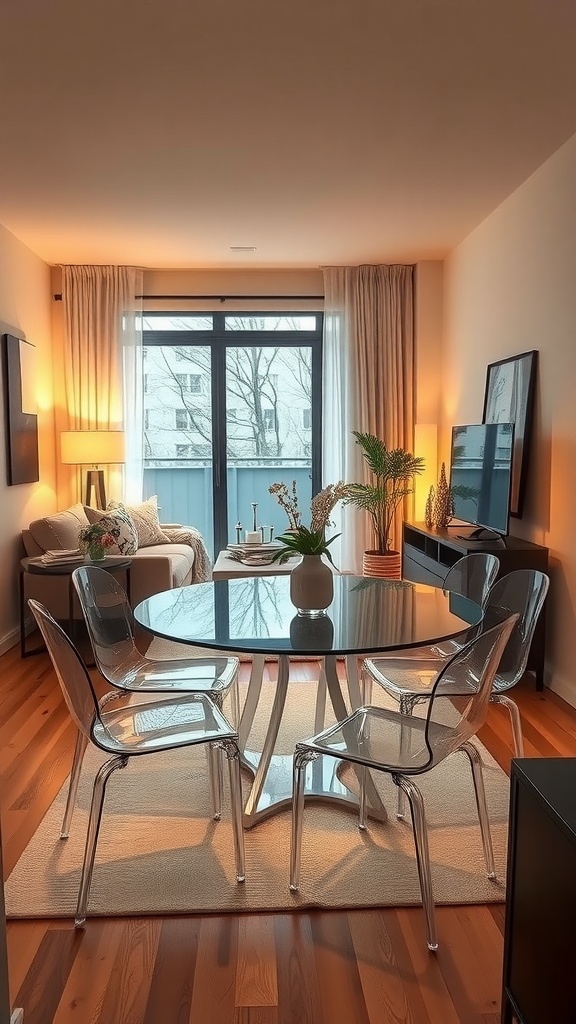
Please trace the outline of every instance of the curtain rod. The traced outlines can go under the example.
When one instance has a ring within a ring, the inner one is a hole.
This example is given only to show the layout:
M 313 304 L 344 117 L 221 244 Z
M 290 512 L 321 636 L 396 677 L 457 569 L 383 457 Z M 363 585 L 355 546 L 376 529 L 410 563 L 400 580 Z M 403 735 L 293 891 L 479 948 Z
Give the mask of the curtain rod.
M 217 300 L 222 303 L 228 300 L 261 300 L 265 299 L 276 300 L 317 300 L 324 299 L 325 295 L 224 295 L 185 295 L 163 294 L 150 294 L 148 295 L 136 295 L 135 298 L 142 300 L 192 300 L 196 299 L 207 300 Z M 55 293 L 53 297 L 55 301 L 62 301 L 62 293 Z

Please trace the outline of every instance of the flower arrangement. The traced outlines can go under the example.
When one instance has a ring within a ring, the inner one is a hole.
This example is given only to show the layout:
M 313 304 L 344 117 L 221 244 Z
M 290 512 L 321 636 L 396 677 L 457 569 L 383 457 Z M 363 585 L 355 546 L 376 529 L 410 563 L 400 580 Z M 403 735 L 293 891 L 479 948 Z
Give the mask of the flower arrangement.
M 301 514 L 298 507 L 298 501 L 296 483 L 293 479 L 291 491 L 289 491 L 285 483 L 281 482 L 271 484 L 268 489 L 270 494 L 276 495 L 278 502 L 287 514 L 289 522 L 289 529 L 296 529 L 300 526 Z
M 115 545 L 116 541 L 110 530 L 106 526 L 99 523 L 94 523 L 81 529 L 78 536 L 78 546 L 81 553 L 86 554 L 94 560 L 102 560 L 106 555 L 106 550 Z
M 311 521 L 309 529 L 301 523 L 301 515 L 299 511 L 296 490 L 296 482 L 293 481 L 291 496 L 284 484 L 274 484 L 269 487 L 269 492 L 277 495 L 279 503 L 288 513 L 291 525 L 289 531 L 277 538 L 284 546 L 273 555 L 272 562 L 282 563 L 295 554 L 320 556 L 324 553 L 332 564 L 334 565 L 329 546 L 341 534 L 337 534 L 326 541 L 325 532 L 326 528 L 331 525 L 330 514 L 339 500 L 348 496 L 349 488 L 343 481 L 329 485 L 313 497 L 311 504 Z

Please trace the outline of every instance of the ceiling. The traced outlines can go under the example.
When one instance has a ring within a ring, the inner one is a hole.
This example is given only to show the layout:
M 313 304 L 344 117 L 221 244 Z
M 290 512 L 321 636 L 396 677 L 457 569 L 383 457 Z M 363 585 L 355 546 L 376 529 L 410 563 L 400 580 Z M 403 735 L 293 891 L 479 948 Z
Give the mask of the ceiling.
M 571 0 L 159 0 L 1 0 L 2 92 L 0 103 L 0 222 L 48 263 L 114 263 L 156 268 L 301 268 L 442 258 L 576 131 L 576 4 Z M 232 252 L 232 246 L 256 246 L 255 252 Z

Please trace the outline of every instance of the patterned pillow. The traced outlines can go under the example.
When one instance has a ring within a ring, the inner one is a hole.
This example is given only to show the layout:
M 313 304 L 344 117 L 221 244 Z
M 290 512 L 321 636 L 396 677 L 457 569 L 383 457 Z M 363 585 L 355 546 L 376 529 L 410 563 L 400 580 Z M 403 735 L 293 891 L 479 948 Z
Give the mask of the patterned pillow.
M 170 543 L 171 539 L 162 530 L 159 523 L 157 497 L 153 495 L 138 506 L 127 506 L 119 502 L 112 501 L 108 503 L 108 510 L 116 514 L 119 509 L 130 516 L 133 521 L 137 532 L 138 544 L 139 548 L 165 543 Z
M 108 554 L 113 555 L 133 556 L 138 548 L 138 535 L 134 521 L 125 509 L 118 508 L 113 511 L 100 513 L 99 517 L 91 516 L 92 523 L 97 522 L 106 528 L 109 533 L 114 537 L 115 544 L 106 549 Z

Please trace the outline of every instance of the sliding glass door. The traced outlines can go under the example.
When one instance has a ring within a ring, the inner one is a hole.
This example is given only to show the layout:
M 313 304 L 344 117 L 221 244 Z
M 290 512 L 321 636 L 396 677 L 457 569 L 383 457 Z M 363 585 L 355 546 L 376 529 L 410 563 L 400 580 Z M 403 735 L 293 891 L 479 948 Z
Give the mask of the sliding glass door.
M 236 526 L 240 523 L 242 535 L 255 524 L 278 535 L 289 523 L 268 489 L 271 483 L 283 481 L 292 489 L 294 480 L 305 522 L 311 497 L 321 487 L 321 314 L 225 314 L 202 315 L 146 314 L 144 320 L 144 495 L 158 493 L 162 521 L 182 522 L 200 530 L 212 555 L 236 537 Z

